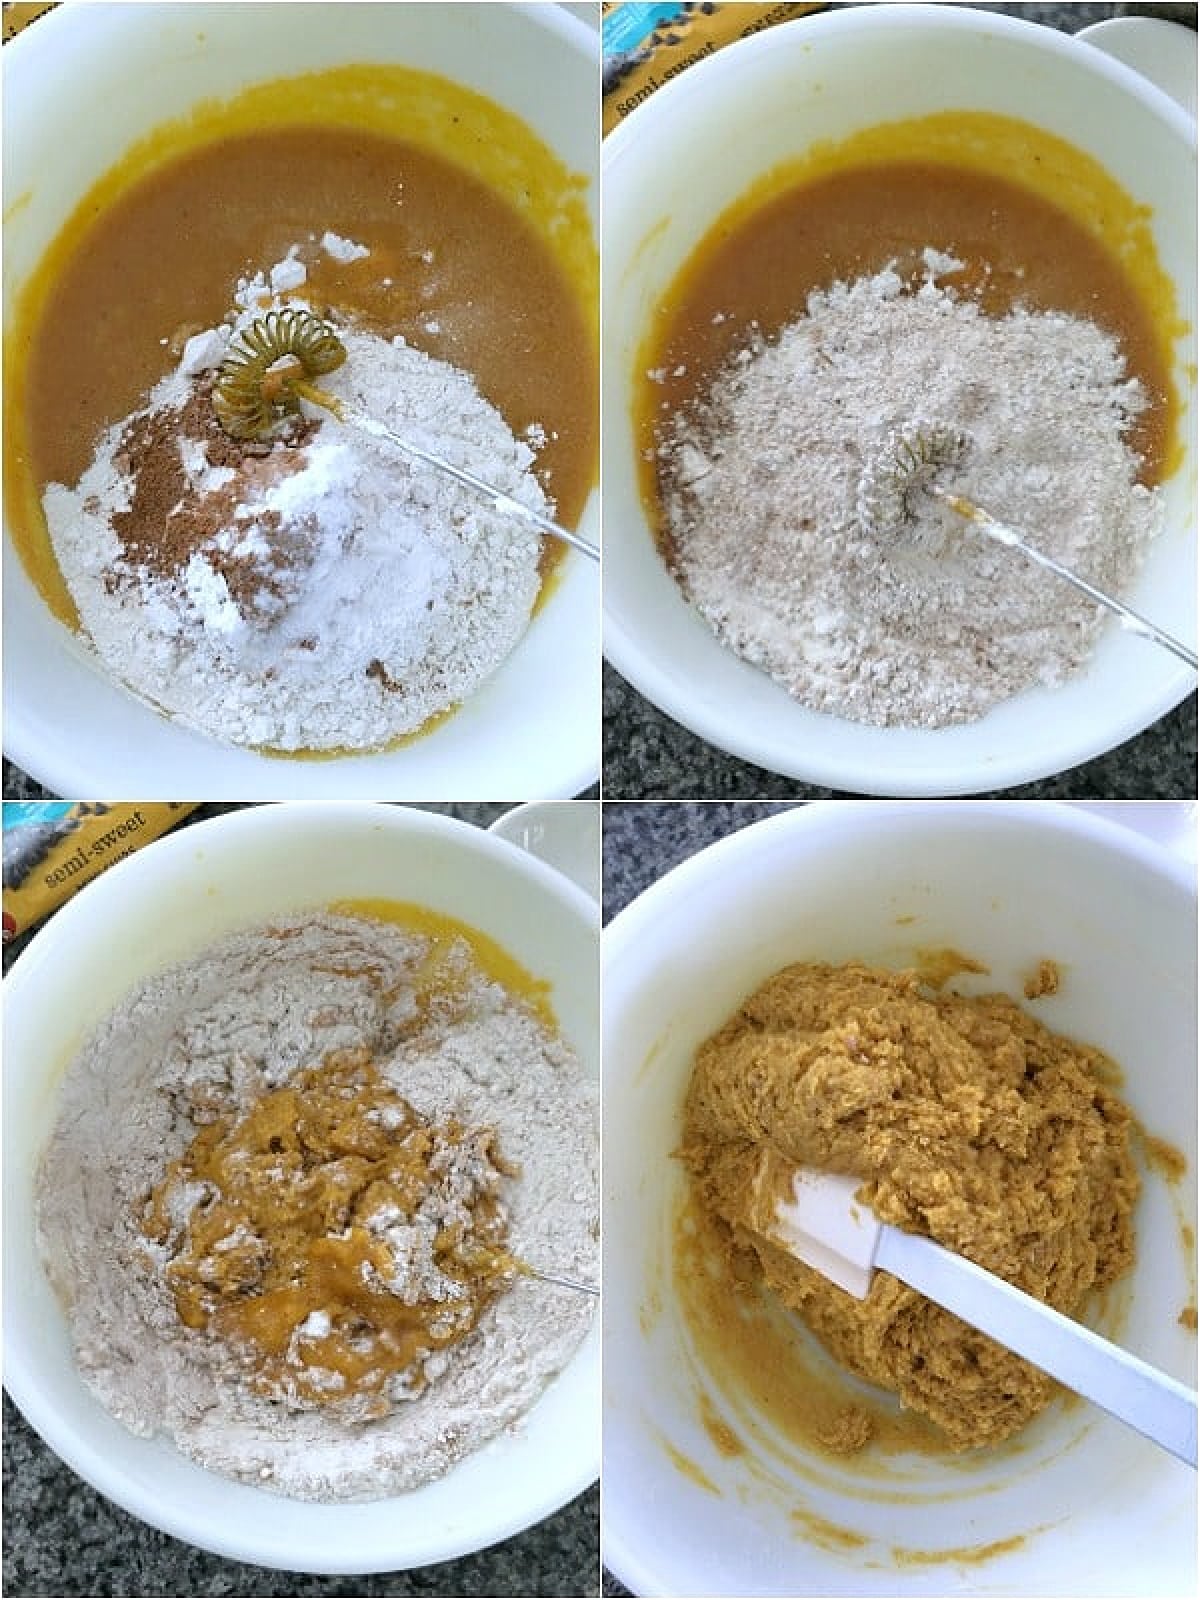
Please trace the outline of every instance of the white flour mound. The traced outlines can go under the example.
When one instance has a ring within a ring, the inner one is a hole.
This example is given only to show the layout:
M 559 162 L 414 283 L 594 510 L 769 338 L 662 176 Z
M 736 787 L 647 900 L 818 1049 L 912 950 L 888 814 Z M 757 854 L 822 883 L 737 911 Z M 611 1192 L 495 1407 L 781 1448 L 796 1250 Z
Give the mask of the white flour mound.
M 306 406 L 316 434 L 288 456 L 287 475 L 211 465 L 203 438 L 180 427 L 179 450 L 188 485 L 170 516 L 218 519 L 221 525 L 179 569 L 163 574 L 129 558 L 111 520 L 132 504 L 139 465 L 128 431 L 158 415 L 181 414 L 223 357 L 231 328 L 221 326 L 191 339 L 179 367 L 153 388 L 143 409 L 107 430 L 77 487 L 50 484 L 42 499 L 53 547 L 88 639 L 108 671 L 128 688 L 187 725 L 225 742 L 282 750 L 381 747 L 468 698 L 492 675 L 521 639 L 539 591 L 540 537 L 517 517 L 387 445 Z M 320 387 L 538 512 L 554 512 L 533 473 L 534 453 L 480 394 L 469 374 L 399 342 L 339 327 L 349 357 Z M 260 567 L 263 581 L 252 603 L 229 589 L 228 565 Z M 280 301 L 244 292 L 245 305 L 234 326 L 243 326 Z
M 1126 593 L 1160 524 L 1161 495 L 1135 482 L 1140 464 L 1124 435 L 1148 401 L 1112 337 L 1087 321 L 1063 314 L 1016 311 L 996 320 L 934 281 L 962 264 L 927 249 L 927 280 L 912 294 L 893 270 L 809 296 L 807 316 L 741 351 L 696 407 L 677 414 L 660 434 L 664 507 L 678 576 L 687 595 L 724 643 L 816 710 L 871 724 L 935 727 L 979 718 L 997 703 L 1031 686 L 1060 684 L 1084 664 L 1108 615 L 1056 578 L 983 536 L 927 496 L 917 496 L 915 523 L 885 538 L 860 525 L 857 500 L 862 469 L 893 432 L 921 420 L 967 432 L 971 441 L 961 464 L 940 479 L 1109 593 Z
M 435 1478 L 497 1433 L 514 1428 L 574 1352 L 592 1322 L 593 1300 L 575 1291 L 521 1277 L 488 1308 L 476 1329 L 427 1372 L 429 1386 L 380 1421 L 356 1422 L 319 1410 L 294 1410 L 252 1392 L 218 1338 L 183 1327 L 163 1275 L 161 1253 L 137 1226 L 145 1198 L 197 1132 L 189 1111 L 209 1099 L 241 1108 L 337 1050 L 361 1046 L 371 1050 L 385 1079 L 422 1115 L 494 1128 L 503 1158 L 521 1170 L 500 1189 L 509 1220 L 508 1247 L 529 1264 L 591 1283 L 598 1281 L 598 1099 L 570 1050 L 525 1007 L 480 973 L 463 943 L 454 952 L 462 983 L 425 1013 L 414 1004 L 414 979 L 430 946 L 423 936 L 367 919 L 320 915 L 234 936 L 138 987 L 98 1029 L 65 1074 L 56 1128 L 41 1160 L 38 1187 L 39 1244 L 48 1273 L 67 1307 L 80 1371 L 107 1409 L 137 1435 L 165 1433 L 202 1466 L 297 1498 L 324 1501 L 380 1498 Z

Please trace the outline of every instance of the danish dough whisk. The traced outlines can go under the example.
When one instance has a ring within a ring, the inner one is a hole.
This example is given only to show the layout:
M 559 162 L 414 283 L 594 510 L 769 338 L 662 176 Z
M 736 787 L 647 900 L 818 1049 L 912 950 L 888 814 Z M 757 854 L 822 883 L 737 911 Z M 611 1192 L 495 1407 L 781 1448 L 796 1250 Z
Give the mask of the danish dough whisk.
M 290 306 L 268 312 L 240 333 L 219 368 L 213 392 L 213 408 L 223 430 L 235 439 L 264 439 L 283 418 L 299 414 L 302 398 L 332 414 L 341 422 L 389 444 L 420 463 L 450 477 L 492 504 L 495 510 L 517 518 L 598 561 L 599 547 L 467 470 L 395 433 L 375 418 L 316 386 L 311 380 L 334 371 L 344 363 L 348 353 L 333 328 L 305 308 Z
M 943 470 L 956 468 L 966 451 L 968 438 L 962 431 L 939 424 L 914 422 L 909 428 L 891 430 L 880 449 L 866 461 L 858 485 L 857 508 L 860 525 L 869 535 L 886 539 L 913 522 L 919 495 L 925 494 L 947 507 L 989 539 L 1016 550 L 1118 617 L 1124 629 L 1150 640 L 1197 670 L 1197 655 L 1188 646 L 1138 612 L 1036 547 L 1021 533 L 969 499 L 942 486 L 937 477 Z

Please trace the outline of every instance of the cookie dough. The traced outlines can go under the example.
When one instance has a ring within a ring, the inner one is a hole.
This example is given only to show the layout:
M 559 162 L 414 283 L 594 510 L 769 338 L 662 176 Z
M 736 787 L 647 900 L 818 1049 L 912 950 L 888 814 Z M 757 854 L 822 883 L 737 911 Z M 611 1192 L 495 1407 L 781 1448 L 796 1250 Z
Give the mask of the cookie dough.
M 771 1145 L 789 1161 L 862 1177 L 860 1197 L 887 1221 L 934 1238 L 1071 1316 L 1079 1313 L 1090 1292 L 1116 1280 L 1133 1262 L 1132 1210 L 1140 1183 L 1130 1154 L 1131 1115 L 1109 1087 L 1116 1069 L 1100 1051 L 1053 1034 L 1001 994 L 975 998 L 928 991 L 917 974 L 852 966 L 792 965 L 769 979 L 699 1051 L 686 1102 L 683 1155 L 702 1203 L 756 1258 L 768 1286 L 804 1319 L 836 1360 L 936 1422 L 956 1450 L 998 1442 L 1025 1425 L 1055 1394 L 1053 1380 L 882 1271 L 876 1274 L 868 1299 L 860 1302 L 743 1225 L 761 1150 Z M 855 1429 L 841 1449 L 861 1448 L 864 1431 Z
M 1026 978 L 1023 987 L 1024 996 L 1029 1000 L 1057 994 L 1061 984 L 1061 972 L 1056 962 L 1043 959 Z

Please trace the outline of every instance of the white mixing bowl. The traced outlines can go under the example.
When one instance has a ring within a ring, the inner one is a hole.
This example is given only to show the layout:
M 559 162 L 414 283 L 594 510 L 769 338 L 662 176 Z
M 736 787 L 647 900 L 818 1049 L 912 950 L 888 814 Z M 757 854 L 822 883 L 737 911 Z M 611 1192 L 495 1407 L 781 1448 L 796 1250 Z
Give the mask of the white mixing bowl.
M 958 980 L 964 991 L 1022 993 L 1022 978 L 1042 956 L 1062 963 L 1062 992 L 1037 1002 L 1036 1014 L 1056 1031 L 1099 1045 L 1125 1069 L 1123 1096 L 1149 1131 L 1177 1144 L 1189 1163 L 1181 1184 L 1149 1170 L 1136 1214 L 1137 1264 L 1121 1303 L 1121 1342 L 1179 1379 L 1195 1383 L 1196 1339 L 1176 1318 L 1194 1296 L 1196 1117 L 1196 907 L 1194 866 L 1121 826 L 1075 808 L 1033 803 L 853 804 L 834 802 L 792 810 L 726 838 L 666 875 L 615 919 L 604 935 L 604 1543 L 607 1562 L 635 1593 L 646 1595 L 1175 1595 L 1195 1592 L 1196 1479 L 1192 1471 L 1091 1406 L 1057 1404 L 1005 1446 L 963 1457 L 897 1456 L 881 1467 L 804 1456 L 813 1478 L 751 1453 L 724 1455 L 702 1421 L 700 1396 L 737 1430 L 736 1413 L 694 1349 L 672 1280 L 672 1226 L 686 1181 L 678 1160 L 682 1101 L 695 1050 L 767 976 L 793 960 L 911 965 L 916 947 L 952 947 L 988 965 L 989 975 Z M 861 1536 L 859 1547 L 826 1545 L 804 1529 L 826 1523 Z M 998 1545 L 988 1558 L 947 1554 Z
M 12 207 L 3 231 L 6 320 L 26 279 L 83 195 L 139 138 L 209 98 L 225 99 L 256 82 L 351 63 L 397 63 L 443 75 L 514 112 L 574 174 L 595 174 L 599 136 L 597 40 L 594 31 L 556 5 L 413 4 L 129 5 L 66 6 L 39 21 L 4 49 L 4 181 L 9 203 L 28 192 L 28 203 Z M 599 770 L 599 584 L 593 562 L 568 552 L 555 587 L 508 661 L 455 715 L 415 742 L 386 753 L 317 761 L 273 758 L 218 743 L 168 720 L 117 685 L 48 611 L 5 537 L 5 747 L 10 757 L 57 794 L 133 793 L 147 799 L 385 798 L 483 800 L 570 797 L 593 782 Z M 592 494 L 580 530 L 594 541 L 598 532 L 598 495 Z M 595 182 L 587 192 L 595 212 Z
M 35 1165 L 55 1120 L 57 1081 L 89 1032 L 144 976 L 187 958 L 231 930 L 344 898 L 381 897 L 410 901 L 465 921 L 494 939 L 536 976 L 547 979 L 559 1026 L 589 1075 L 598 1073 L 597 910 L 590 898 L 549 867 L 506 841 L 442 816 L 392 806 L 277 806 L 240 811 L 173 833 L 112 868 L 55 915 L 16 962 L 6 984 L 4 1047 L 4 1282 L 6 1386 L 32 1425 L 69 1465 L 109 1498 L 156 1527 L 223 1555 L 276 1568 L 332 1573 L 380 1572 L 449 1559 L 505 1538 L 551 1513 L 594 1481 L 599 1470 L 599 1322 L 518 1428 L 497 1437 L 438 1480 L 403 1495 L 364 1504 L 323 1505 L 289 1500 L 206 1471 L 180 1454 L 168 1440 L 136 1438 L 112 1418 L 86 1388 L 75 1367 L 66 1319 L 45 1275 L 34 1240 Z
M 741 758 L 796 779 L 859 793 L 890 795 L 962 794 L 1001 788 L 1065 770 L 1134 736 L 1192 690 L 1195 676 L 1172 657 L 1112 625 L 1084 673 L 1060 688 L 1028 691 L 969 724 L 936 730 L 874 728 L 807 710 L 770 678 L 726 649 L 684 599 L 656 550 L 639 493 L 632 405 L 638 349 L 653 313 L 691 252 L 721 214 L 765 173 L 820 140 L 840 140 L 868 126 L 950 109 L 996 112 L 1030 122 L 1093 155 L 1149 212 L 1157 250 L 1187 322 L 1195 322 L 1196 177 L 1195 123 L 1147 80 L 1099 51 L 1052 29 L 967 7 L 890 5 L 858 6 L 767 30 L 714 54 L 657 90 L 606 138 L 604 149 L 603 429 L 605 650 L 614 665 L 644 696 L 705 740 Z M 1176 344 L 1175 380 L 1186 407 L 1179 423 L 1187 457 L 1165 487 L 1166 524 L 1129 601 L 1178 636 L 1194 640 L 1196 623 L 1194 402 L 1195 338 Z

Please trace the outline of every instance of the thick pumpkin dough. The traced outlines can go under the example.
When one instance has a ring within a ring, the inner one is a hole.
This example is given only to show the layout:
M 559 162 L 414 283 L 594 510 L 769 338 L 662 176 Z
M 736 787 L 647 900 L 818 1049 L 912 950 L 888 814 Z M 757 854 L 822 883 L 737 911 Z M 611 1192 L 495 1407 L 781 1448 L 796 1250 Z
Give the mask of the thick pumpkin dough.
M 1078 1315 L 1090 1291 L 1118 1279 L 1134 1259 L 1131 1214 L 1140 1183 L 1130 1155 L 1131 1114 L 1101 1080 L 1114 1078 L 1113 1064 L 1098 1050 L 1052 1034 L 1003 994 L 974 998 L 929 991 L 916 974 L 854 966 L 792 965 L 769 979 L 699 1051 L 686 1103 L 683 1155 L 703 1203 L 757 1258 L 768 1286 L 805 1320 L 836 1360 L 939 1424 L 956 1450 L 998 1442 L 1024 1425 L 1050 1401 L 1057 1386 L 1037 1370 L 882 1271 L 861 1302 L 746 1227 L 754 1176 L 763 1147 L 773 1147 L 788 1161 L 863 1178 L 859 1197 L 887 1221 L 932 1237 L 1069 1315 Z

